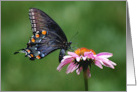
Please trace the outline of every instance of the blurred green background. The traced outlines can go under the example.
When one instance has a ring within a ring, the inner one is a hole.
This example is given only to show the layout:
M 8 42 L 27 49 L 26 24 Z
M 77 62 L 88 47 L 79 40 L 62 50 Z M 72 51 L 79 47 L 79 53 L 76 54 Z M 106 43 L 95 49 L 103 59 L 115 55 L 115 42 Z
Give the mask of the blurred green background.
M 78 32 L 78 35 L 71 41 L 74 43 L 73 46 L 78 48 L 81 47 L 85 47 L 89 49 L 93 49 L 96 53 L 103 52 L 109 52 L 113 53 L 113 57 L 109 59 L 113 61 L 118 64 L 117 65 L 114 70 L 107 67 L 101 69 L 93 65 L 91 69 L 91 78 L 89 78 L 89 91 L 126 91 L 126 1 L 66 1 L 23 1 L 2 1 L 1 4 L 1 48 L 1 89 L 4 91 L 64 91 L 84 91 L 84 85 L 83 74 L 78 75 L 74 72 L 68 75 L 65 73 L 67 66 L 65 67 L 59 72 L 56 69 L 59 64 L 58 59 L 60 49 L 50 54 L 43 59 L 39 60 L 31 61 L 22 54 L 14 55 L 13 53 L 21 48 L 25 48 L 27 43 L 32 35 L 31 26 L 28 14 L 29 8 L 33 8 L 32 7 L 40 9 L 45 12 L 58 23 L 63 30 L 67 37 L 69 41 L 74 34 Z

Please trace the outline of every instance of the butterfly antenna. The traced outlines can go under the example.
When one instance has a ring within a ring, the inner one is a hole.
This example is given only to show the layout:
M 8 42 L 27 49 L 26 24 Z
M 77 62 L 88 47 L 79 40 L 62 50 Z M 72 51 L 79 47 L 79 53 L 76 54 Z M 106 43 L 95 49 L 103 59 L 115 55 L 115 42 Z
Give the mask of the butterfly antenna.
M 78 31 L 71 37 L 70 41 L 71 41 L 78 35 Z
M 71 37 L 70 41 L 71 41 L 78 35 L 78 31 Z M 75 51 L 73 50 L 77 47 L 75 46 L 71 46 L 70 49 L 71 51 Z M 74 43 L 72 44 L 78 44 L 76 43 L 72 42 Z
M 76 48 L 77 50 L 77 47 L 76 46 L 72 46 L 69 50 L 73 52 L 73 50 L 74 52 Z

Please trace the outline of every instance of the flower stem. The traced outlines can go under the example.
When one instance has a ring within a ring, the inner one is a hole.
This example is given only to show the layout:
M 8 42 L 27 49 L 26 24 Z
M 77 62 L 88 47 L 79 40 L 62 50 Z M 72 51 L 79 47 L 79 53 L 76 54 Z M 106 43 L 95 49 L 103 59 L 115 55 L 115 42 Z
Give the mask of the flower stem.
M 83 73 L 85 86 L 85 91 L 88 91 L 88 81 L 87 70 L 83 69 Z

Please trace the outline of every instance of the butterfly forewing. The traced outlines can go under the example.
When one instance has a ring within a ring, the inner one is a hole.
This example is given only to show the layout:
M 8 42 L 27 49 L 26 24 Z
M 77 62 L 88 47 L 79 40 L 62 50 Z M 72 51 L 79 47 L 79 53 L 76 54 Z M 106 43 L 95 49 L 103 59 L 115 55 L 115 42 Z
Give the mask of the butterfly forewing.
M 54 19 L 52 19 L 46 14 L 42 11 L 38 9 L 34 8 L 31 8 L 29 11 L 29 15 L 32 26 L 32 29 L 34 33 L 38 31 L 42 31 L 43 29 L 49 31 L 54 32 L 52 33 L 56 33 L 56 35 L 60 36 L 62 40 L 67 42 L 67 39 L 63 31 L 62 30 L 55 21 L 52 20 Z

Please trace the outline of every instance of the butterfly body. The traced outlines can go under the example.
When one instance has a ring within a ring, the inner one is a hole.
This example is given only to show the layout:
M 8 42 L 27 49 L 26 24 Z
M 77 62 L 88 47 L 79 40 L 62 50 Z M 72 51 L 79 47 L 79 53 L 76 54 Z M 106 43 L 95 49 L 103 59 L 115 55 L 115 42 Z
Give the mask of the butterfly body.
M 40 59 L 46 56 L 52 52 L 58 49 L 61 49 L 59 57 L 59 60 L 60 62 L 65 54 L 66 50 L 68 50 L 70 48 L 71 42 L 68 42 L 66 37 L 63 31 L 62 30 L 55 21 L 52 20 L 47 14 L 40 10 L 35 8 L 31 8 L 29 11 L 29 16 L 32 28 L 33 34 L 33 36 L 32 36 L 27 44 L 27 48 L 23 49 L 22 48 L 20 52 L 22 52 L 26 54 L 30 59 L 31 60 Z

